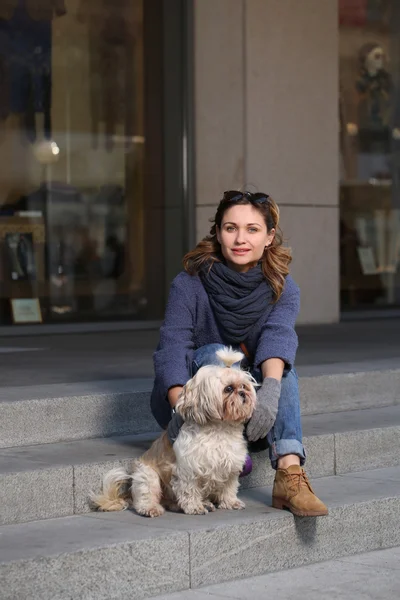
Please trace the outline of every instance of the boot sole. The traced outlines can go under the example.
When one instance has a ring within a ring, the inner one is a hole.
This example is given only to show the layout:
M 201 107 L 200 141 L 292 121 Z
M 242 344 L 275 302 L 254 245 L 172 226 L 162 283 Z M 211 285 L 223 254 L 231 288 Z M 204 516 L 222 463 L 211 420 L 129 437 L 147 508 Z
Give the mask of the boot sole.
M 323 510 L 319 511 L 303 511 L 293 508 L 290 503 L 283 499 L 277 498 L 273 498 L 272 503 L 272 507 L 279 510 L 286 510 L 290 512 L 294 515 L 300 517 L 307 517 L 326 516 L 329 514 L 328 509 Z

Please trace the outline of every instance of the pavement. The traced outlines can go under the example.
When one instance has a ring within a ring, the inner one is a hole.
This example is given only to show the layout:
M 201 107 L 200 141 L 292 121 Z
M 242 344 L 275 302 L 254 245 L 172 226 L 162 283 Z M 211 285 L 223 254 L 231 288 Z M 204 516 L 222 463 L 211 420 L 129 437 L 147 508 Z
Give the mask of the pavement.
M 159 336 L 158 330 L 132 330 L 77 334 L 0 337 L 1 372 L 0 387 L 103 381 L 153 377 L 152 355 L 157 344 Z M 300 375 L 314 375 L 398 368 L 400 361 L 400 319 L 347 322 L 331 325 L 298 327 L 299 347 L 296 366 Z
M 274 596 L 282 600 L 297 600 L 302 597 L 311 600 L 393 600 L 399 598 L 400 580 L 400 547 L 353 556 L 283 571 L 246 579 L 209 586 L 195 590 L 186 590 L 182 592 L 154 597 L 153 600 L 265 600 Z

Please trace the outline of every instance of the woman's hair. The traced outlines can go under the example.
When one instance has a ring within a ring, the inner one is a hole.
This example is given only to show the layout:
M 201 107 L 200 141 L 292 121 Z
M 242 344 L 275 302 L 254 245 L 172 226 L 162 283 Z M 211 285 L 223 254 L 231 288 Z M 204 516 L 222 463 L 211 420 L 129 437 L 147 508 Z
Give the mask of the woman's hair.
M 210 234 L 201 240 L 194 249 L 187 253 L 182 260 L 185 271 L 192 275 L 196 275 L 204 264 L 209 263 L 211 267 L 214 262 L 222 262 L 223 258 L 220 245 L 217 239 L 216 230 L 220 229 L 224 213 L 233 206 L 251 204 L 260 212 L 264 219 L 268 232 L 275 228 L 275 236 L 270 246 L 265 250 L 261 260 L 262 269 L 265 277 L 273 289 L 275 302 L 280 298 L 285 282 L 285 278 L 289 271 L 289 265 L 292 259 L 290 248 L 282 246 L 283 240 L 281 231 L 279 227 L 279 219 L 280 215 L 278 206 L 272 198 L 265 195 L 265 202 L 254 199 L 253 195 L 247 192 L 238 192 L 239 199 L 233 201 L 224 197 L 220 202 L 214 218 L 210 220 L 213 224 L 210 230 Z M 260 193 L 255 196 L 262 196 Z

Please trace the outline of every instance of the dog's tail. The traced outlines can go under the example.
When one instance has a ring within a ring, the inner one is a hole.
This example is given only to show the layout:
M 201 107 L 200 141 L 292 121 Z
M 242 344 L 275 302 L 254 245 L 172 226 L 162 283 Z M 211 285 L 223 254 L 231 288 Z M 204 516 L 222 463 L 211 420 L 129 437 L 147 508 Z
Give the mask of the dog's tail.
M 109 471 L 103 478 L 102 493 L 97 495 L 92 492 L 89 497 L 91 508 L 101 511 L 118 511 L 127 509 L 129 507 L 131 498 L 130 489 L 130 484 L 132 477 L 122 468 L 116 468 Z

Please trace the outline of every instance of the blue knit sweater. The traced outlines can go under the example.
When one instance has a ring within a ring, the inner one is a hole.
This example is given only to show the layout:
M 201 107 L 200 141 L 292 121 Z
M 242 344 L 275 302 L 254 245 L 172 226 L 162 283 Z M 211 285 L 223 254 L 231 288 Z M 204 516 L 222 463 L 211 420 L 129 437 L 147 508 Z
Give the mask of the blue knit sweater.
M 151 398 L 151 408 L 154 416 L 161 426 L 165 427 L 170 419 L 171 410 L 167 397 L 168 388 L 178 385 L 183 385 L 190 379 L 193 354 L 196 349 L 211 343 L 225 343 L 221 336 L 206 292 L 198 276 L 192 276 L 182 271 L 172 282 L 163 325 L 160 330 L 160 341 L 154 356 L 155 380 Z M 294 363 L 298 342 L 294 326 L 299 310 L 300 298 L 299 289 L 291 276 L 287 276 L 281 297 L 271 310 L 266 310 L 266 316 L 255 323 L 245 343 L 256 369 L 264 361 L 270 358 L 280 358 L 285 361 L 286 369 L 290 369 Z

